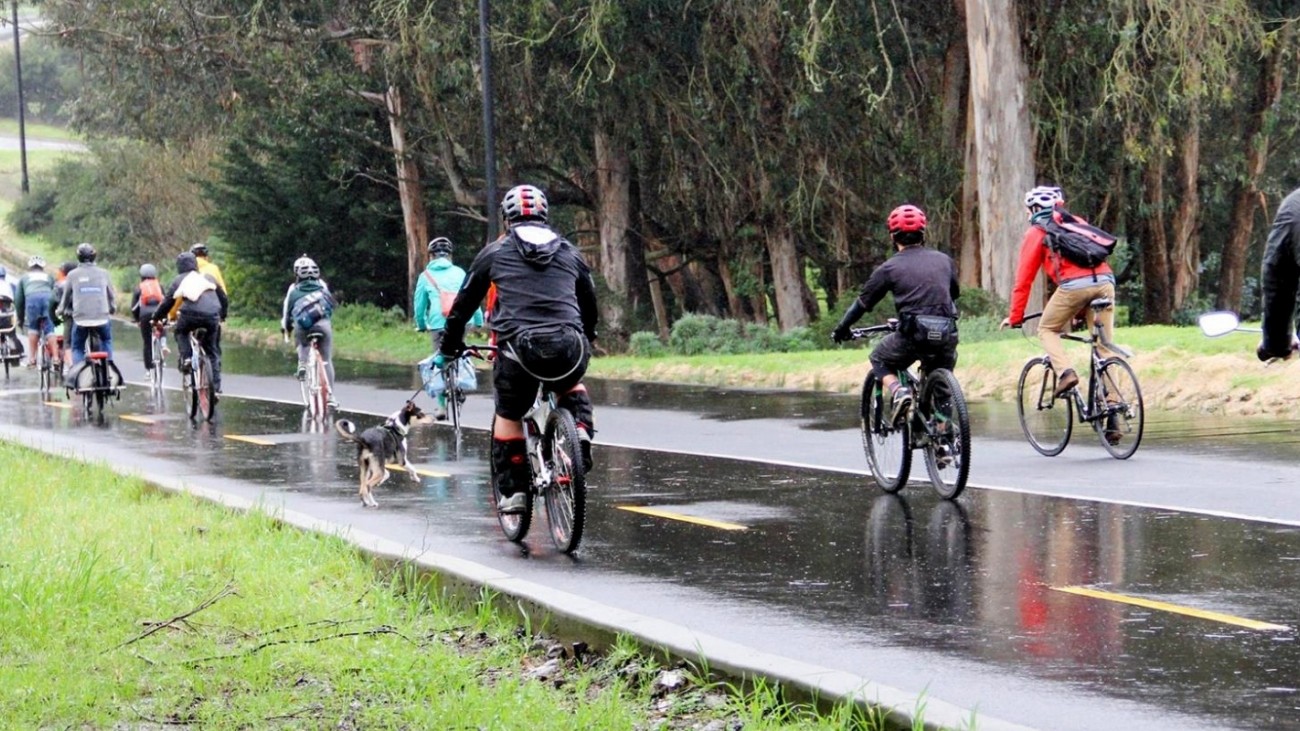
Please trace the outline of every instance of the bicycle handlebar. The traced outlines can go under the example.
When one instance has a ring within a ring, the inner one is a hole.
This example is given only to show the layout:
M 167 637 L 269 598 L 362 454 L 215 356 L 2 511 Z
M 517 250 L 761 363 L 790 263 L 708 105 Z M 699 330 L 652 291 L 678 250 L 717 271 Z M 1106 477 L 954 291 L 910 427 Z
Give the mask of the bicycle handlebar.
M 891 318 L 886 324 L 864 327 L 855 327 L 850 329 L 850 333 L 854 340 L 865 338 L 877 334 L 897 331 L 899 324 L 897 319 Z

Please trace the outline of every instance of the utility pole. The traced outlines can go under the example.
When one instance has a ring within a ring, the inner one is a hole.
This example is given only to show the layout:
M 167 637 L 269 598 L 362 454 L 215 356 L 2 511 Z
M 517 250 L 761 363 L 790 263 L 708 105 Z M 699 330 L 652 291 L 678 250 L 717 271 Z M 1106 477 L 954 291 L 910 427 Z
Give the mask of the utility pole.
M 489 31 L 489 11 L 488 0 L 479 0 L 481 61 L 482 75 L 483 117 L 485 145 L 485 189 L 488 242 L 495 240 L 497 233 L 496 196 L 496 172 L 494 134 L 494 107 L 491 74 L 491 55 Z
M 18 0 L 13 0 L 12 5 L 13 36 L 14 40 L 16 72 L 16 77 L 21 163 L 21 192 L 26 195 L 29 191 L 29 182 L 25 133 L 25 109 L 22 73 L 18 20 Z

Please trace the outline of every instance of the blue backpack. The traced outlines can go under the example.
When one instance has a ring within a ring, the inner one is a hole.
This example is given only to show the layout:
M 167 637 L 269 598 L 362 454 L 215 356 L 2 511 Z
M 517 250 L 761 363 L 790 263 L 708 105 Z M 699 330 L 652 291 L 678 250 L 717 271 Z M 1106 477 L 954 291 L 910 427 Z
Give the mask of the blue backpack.
M 291 316 L 296 327 L 301 330 L 308 330 L 319 321 L 331 317 L 333 310 L 333 301 L 326 290 L 318 290 L 307 294 L 296 301 L 291 311 Z

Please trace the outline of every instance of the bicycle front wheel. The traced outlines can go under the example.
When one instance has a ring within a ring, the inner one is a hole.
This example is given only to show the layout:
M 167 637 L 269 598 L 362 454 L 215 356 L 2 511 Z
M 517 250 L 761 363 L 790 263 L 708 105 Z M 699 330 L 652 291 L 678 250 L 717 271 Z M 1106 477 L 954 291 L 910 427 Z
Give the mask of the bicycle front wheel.
M 445 370 L 445 388 L 443 396 L 445 400 L 445 405 L 447 417 L 453 429 L 454 438 L 458 443 L 462 436 L 461 427 L 461 408 L 463 397 L 462 393 L 456 385 L 460 365 L 454 362 Z
M 585 474 L 582 465 L 578 433 L 573 417 L 566 409 L 558 408 L 551 412 L 546 428 L 546 455 L 550 461 L 551 480 L 544 490 L 544 500 L 552 538 L 557 549 L 566 554 L 574 553 L 580 544 L 585 524 L 585 499 L 586 495 Z
M 521 542 L 526 536 L 531 526 L 534 503 L 534 494 L 530 485 L 523 487 L 525 498 L 525 507 L 522 513 L 504 514 L 498 509 L 502 496 L 498 488 L 498 484 L 495 460 L 490 460 L 491 469 L 490 474 L 492 505 L 492 509 L 496 512 L 499 524 L 505 537 L 512 542 Z M 526 422 L 525 429 L 531 428 Z M 495 423 L 495 416 L 493 422 L 493 434 Z M 533 458 L 529 453 L 528 458 Z M 529 444 L 531 450 L 531 438 Z
M 966 486 L 970 465 L 970 423 L 968 409 L 960 385 L 952 372 L 946 369 L 935 369 L 926 376 L 921 402 L 921 412 L 925 421 L 928 438 L 925 448 L 926 467 L 933 487 L 940 496 L 950 500 L 959 496 Z
M 1116 459 L 1126 459 L 1134 454 L 1140 444 L 1144 429 L 1144 407 L 1142 395 L 1135 373 L 1126 361 L 1116 358 L 1103 361 L 1097 374 L 1096 413 L 1104 415 L 1092 423 L 1100 436 L 1102 445 Z
M 1047 357 L 1038 357 L 1027 362 L 1022 370 L 1017 387 L 1017 402 L 1020 424 L 1027 440 L 1034 449 L 1045 456 L 1055 456 L 1061 453 L 1069 442 L 1073 426 L 1073 402 L 1071 398 L 1053 398 L 1058 376 Z
M 151 388 L 158 390 L 163 389 L 164 360 L 162 349 L 162 344 L 160 338 L 154 337 L 151 344 L 153 367 L 149 374 Z
M 876 482 L 885 492 L 896 493 L 905 486 L 911 469 L 911 448 L 910 431 L 905 423 L 902 427 L 893 425 L 882 391 L 881 381 L 873 374 L 869 374 L 864 383 L 860 408 L 862 440 L 869 467 Z

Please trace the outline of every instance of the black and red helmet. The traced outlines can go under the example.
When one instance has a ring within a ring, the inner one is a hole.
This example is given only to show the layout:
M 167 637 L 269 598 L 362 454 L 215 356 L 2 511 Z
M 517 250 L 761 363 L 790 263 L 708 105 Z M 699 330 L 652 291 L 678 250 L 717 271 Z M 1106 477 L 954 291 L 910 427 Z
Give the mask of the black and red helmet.
M 925 230 L 927 222 L 925 214 L 920 208 L 910 204 L 904 204 L 894 209 L 889 215 L 887 221 L 887 227 L 890 233 L 911 232 L 920 232 Z

